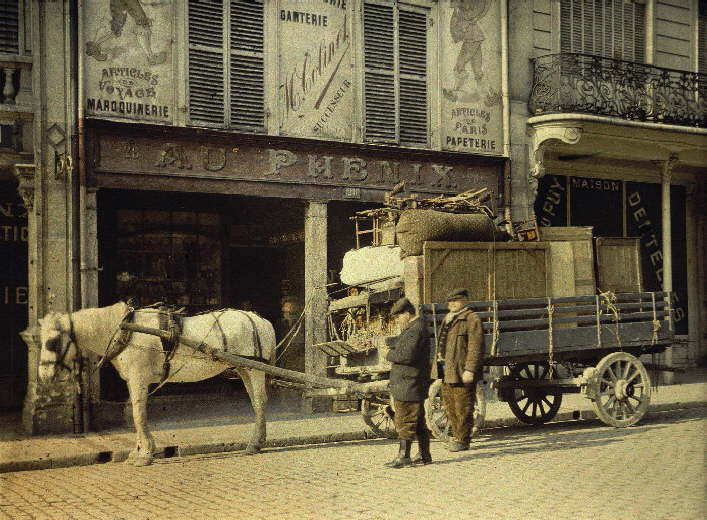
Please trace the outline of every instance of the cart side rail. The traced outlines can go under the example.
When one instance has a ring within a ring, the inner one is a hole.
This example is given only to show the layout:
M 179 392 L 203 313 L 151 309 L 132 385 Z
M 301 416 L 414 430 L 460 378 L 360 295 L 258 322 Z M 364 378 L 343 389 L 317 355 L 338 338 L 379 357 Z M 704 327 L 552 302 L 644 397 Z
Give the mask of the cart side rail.
M 500 358 L 509 359 L 545 354 L 565 357 L 569 354 L 592 350 L 632 349 L 646 352 L 661 350 L 672 342 L 673 334 L 671 319 L 671 298 L 668 292 L 637 292 L 589 296 L 515 299 L 472 302 L 466 306 L 475 311 L 482 321 L 485 343 L 485 358 L 487 365 Z M 425 304 L 420 307 L 421 314 L 432 330 L 437 332 L 448 310 L 446 304 Z

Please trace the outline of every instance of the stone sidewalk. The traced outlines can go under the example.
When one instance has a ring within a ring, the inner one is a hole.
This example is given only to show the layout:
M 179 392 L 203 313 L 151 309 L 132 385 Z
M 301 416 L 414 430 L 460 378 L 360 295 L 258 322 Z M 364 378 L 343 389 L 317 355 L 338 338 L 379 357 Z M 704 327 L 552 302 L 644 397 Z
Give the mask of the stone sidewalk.
M 0 441 L 0 472 L 43 469 L 124 461 L 134 444 L 134 432 L 125 429 L 81 435 L 60 435 L 29 437 Z M 269 414 L 267 447 L 276 447 L 368 439 L 377 437 L 364 424 L 358 413 L 332 413 L 304 416 L 293 413 Z M 244 450 L 251 433 L 252 424 L 247 416 L 234 417 L 235 424 L 215 424 L 191 426 L 176 423 L 151 425 L 159 451 L 158 458 Z M 653 391 L 649 413 L 669 410 L 707 406 L 707 379 L 701 371 L 696 382 L 660 387 Z M 590 401 L 577 394 L 565 394 L 561 408 L 553 422 L 596 419 Z M 524 426 L 512 414 L 507 403 L 488 402 L 485 428 Z

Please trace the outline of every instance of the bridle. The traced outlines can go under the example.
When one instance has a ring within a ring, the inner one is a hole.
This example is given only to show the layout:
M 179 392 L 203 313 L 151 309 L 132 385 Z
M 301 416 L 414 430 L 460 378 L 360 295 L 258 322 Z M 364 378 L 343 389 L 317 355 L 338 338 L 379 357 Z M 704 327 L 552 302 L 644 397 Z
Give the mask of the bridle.
M 66 362 L 66 357 L 72 344 L 76 347 L 76 340 L 74 330 L 74 325 L 70 312 L 68 315 L 69 322 L 68 341 L 65 346 L 57 356 L 56 361 L 40 361 L 39 366 L 53 365 L 56 368 L 61 368 L 67 371 L 71 371 L 73 369 Z M 55 369 L 52 378 L 52 380 L 56 378 L 57 372 Z

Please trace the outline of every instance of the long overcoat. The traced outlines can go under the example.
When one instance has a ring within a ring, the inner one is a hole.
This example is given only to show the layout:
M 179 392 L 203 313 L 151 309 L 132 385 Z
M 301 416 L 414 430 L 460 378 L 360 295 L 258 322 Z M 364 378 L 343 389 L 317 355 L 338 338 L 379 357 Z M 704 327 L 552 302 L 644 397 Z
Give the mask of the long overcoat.
M 435 348 L 444 350 L 444 370 L 443 379 L 446 384 L 462 384 L 462 372 L 469 371 L 476 374 L 481 370 L 483 363 L 484 347 L 483 328 L 479 317 L 473 311 L 466 309 L 453 318 L 446 335 L 440 335 L 440 339 L 444 341 L 444 345 L 438 344 Z M 435 362 L 431 376 L 436 379 L 443 376 L 439 373 Z
M 389 384 L 391 393 L 394 398 L 401 401 L 423 401 L 427 398 L 430 382 L 431 360 L 428 329 L 422 319 L 416 318 L 408 324 L 398 337 L 393 339 L 391 343 L 391 348 L 386 357 L 392 364 Z

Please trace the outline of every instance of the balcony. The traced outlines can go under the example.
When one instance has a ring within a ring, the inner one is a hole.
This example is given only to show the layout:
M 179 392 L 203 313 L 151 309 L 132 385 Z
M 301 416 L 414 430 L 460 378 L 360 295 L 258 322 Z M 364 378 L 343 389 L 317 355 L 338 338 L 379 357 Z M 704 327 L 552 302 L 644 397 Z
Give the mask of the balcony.
M 619 118 L 627 120 L 707 128 L 707 78 L 697 73 L 660 68 L 649 65 L 591 55 L 571 53 L 561 53 L 534 58 L 534 74 L 533 85 L 528 104 L 532 116 L 562 113 L 580 113 Z

